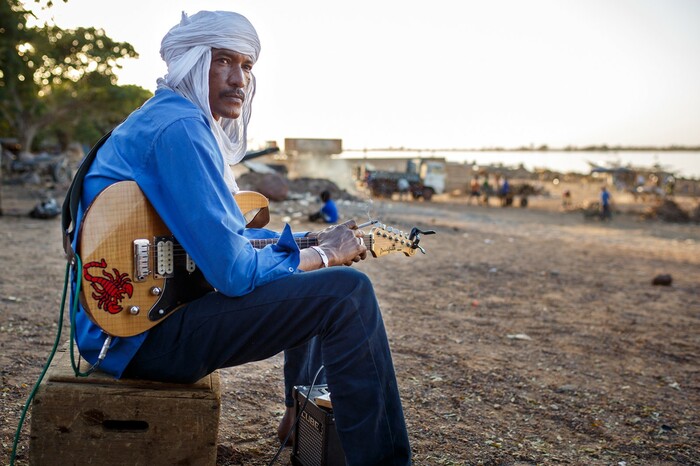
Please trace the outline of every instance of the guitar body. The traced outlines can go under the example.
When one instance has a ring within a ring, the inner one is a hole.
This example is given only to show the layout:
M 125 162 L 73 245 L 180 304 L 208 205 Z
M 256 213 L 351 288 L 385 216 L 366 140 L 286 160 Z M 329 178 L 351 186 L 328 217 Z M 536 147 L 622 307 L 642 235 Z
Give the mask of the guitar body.
M 123 337 L 137 335 L 155 326 L 183 305 L 213 290 L 197 267 L 173 236 L 135 182 L 123 181 L 109 186 L 98 195 L 83 215 L 77 249 L 82 261 L 80 300 L 90 319 L 109 335 Z M 416 254 L 417 242 L 401 231 L 381 225 L 363 236 L 365 244 L 374 258 L 398 252 L 408 256 Z M 260 228 L 265 226 L 269 218 L 268 199 L 259 193 L 244 191 L 234 195 L 237 204 L 246 218 L 248 228 Z M 300 248 L 317 245 L 317 237 L 295 238 Z M 253 247 L 258 248 L 274 243 L 277 239 L 250 240 Z
M 133 240 L 139 238 L 151 241 L 155 238 L 171 238 L 172 235 L 135 182 L 127 181 L 114 184 L 105 189 L 85 213 L 81 227 L 78 242 L 78 249 L 82 262 L 81 302 L 92 320 L 107 333 L 114 336 L 132 336 L 148 330 L 170 314 L 181 305 L 212 290 L 198 269 L 191 272 L 186 271 L 183 255 L 174 255 L 174 272 L 170 278 L 151 273 L 138 279 L 135 275 Z M 152 259 L 152 250 L 149 255 Z

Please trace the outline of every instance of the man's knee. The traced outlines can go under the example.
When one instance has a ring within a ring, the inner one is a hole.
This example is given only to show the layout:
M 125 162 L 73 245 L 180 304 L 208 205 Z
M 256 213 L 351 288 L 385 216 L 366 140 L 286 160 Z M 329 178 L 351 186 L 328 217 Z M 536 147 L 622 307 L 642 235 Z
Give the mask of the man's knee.
M 364 296 L 369 296 L 374 298 L 374 291 L 371 281 L 367 275 L 360 271 L 349 267 L 335 267 L 327 271 L 334 273 L 333 276 L 329 278 L 332 282 L 340 287 L 340 297 L 351 295 Z

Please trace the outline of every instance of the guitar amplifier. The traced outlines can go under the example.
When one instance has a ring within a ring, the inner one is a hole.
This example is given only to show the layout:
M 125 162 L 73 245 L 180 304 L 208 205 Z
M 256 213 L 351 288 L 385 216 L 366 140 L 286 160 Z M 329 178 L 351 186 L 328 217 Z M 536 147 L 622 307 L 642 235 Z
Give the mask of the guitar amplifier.
M 329 392 L 326 384 L 313 387 L 309 395 L 309 386 L 294 386 L 294 396 L 297 413 L 301 413 L 294 436 L 294 444 L 291 457 L 291 461 L 294 466 L 346 466 L 345 457 L 335 426 L 335 420 L 332 408 L 323 406 L 331 406 L 329 401 L 322 402 L 324 395 L 327 401 Z M 303 413 L 300 409 L 306 404 Z

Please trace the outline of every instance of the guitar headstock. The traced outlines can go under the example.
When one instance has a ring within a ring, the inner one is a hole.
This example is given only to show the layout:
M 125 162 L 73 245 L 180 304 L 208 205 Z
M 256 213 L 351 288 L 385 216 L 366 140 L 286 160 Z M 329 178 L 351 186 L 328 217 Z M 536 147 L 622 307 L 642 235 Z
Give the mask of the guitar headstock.
M 368 249 L 374 257 L 379 257 L 397 252 L 401 252 L 408 256 L 412 256 L 416 253 L 417 248 L 407 234 L 402 231 L 380 223 L 379 225 L 371 229 L 369 235 L 370 239 Z

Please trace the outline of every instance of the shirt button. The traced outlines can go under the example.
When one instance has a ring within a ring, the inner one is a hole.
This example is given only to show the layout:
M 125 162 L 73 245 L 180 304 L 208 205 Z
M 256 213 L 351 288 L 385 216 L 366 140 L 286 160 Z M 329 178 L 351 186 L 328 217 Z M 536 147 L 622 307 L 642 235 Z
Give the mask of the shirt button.
M 289 267 L 288 270 L 290 273 L 294 272 L 294 268 L 293 267 Z

